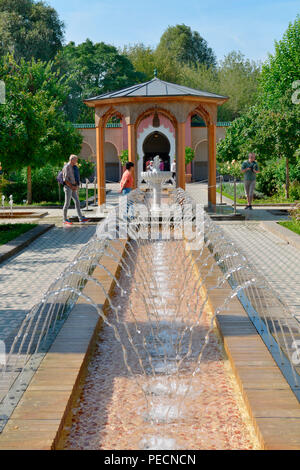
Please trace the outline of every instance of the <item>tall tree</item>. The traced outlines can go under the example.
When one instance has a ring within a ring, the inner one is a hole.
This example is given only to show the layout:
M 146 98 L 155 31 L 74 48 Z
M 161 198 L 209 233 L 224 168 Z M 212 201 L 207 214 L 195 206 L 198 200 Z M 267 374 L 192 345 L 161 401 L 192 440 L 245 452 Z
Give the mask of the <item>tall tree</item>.
M 68 78 L 68 83 L 71 89 L 66 105 L 67 114 L 72 122 L 93 122 L 93 113 L 82 102 L 83 99 L 90 97 L 99 95 L 106 92 L 120 89 L 142 81 L 145 79 L 144 73 L 136 72 L 130 60 L 124 55 L 119 53 L 115 47 L 102 42 L 94 44 L 91 40 L 87 39 L 85 42 L 76 46 L 72 41 L 60 51 L 56 59 L 56 65 Z
M 82 138 L 74 128 L 71 123 L 66 120 L 66 116 L 62 109 L 62 105 L 70 91 L 64 82 L 53 69 L 53 64 L 34 60 L 27 62 L 22 58 L 18 64 L 12 56 L 6 56 L 0 59 L 0 78 L 6 82 L 6 104 L 0 106 L 0 150 L 2 166 L 7 171 L 28 167 L 28 200 L 31 201 L 30 178 L 31 168 L 39 168 L 51 163 L 55 165 L 60 164 L 72 153 L 80 152 Z
M 0 55 L 13 54 L 18 62 L 22 57 L 26 60 L 33 58 L 45 61 L 51 60 L 62 46 L 64 35 L 64 23 L 60 20 L 56 11 L 51 7 L 42 1 L 35 2 L 32 0 L 0 0 Z
M 222 106 L 220 110 L 224 113 L 228 112 L 228 120 L 232 120 L 239 116 L 256 103 L 261 68 L 260 64 L 248 59 L 239 51 L 232 51 L 224 57 L 224 58 L 220 63 L 218 69 L 218 75 L 219 85 L 218 92 L 229 97 L 229 101 Z
M 188 64 L 192 66 L 199 64 L 204 64 L 208 66 L 212 66 L 216 65 L 216 58 L 214 52 L 208 45 L 206 40 L 196 31 L 192 31 L 190 27 L 184 24 L 173 26 L 168 27 L 161 37 L 161 38 L 156 50 L 160 57 L 167 56 L 172 57 L 181 64 Z
M 276 109 L 278 103 L 286 94 L 292 90 L 293 81 L 299 80 L 300 62 L 300 16 L 297 16 L 296 20 L 292 23 L 290 23 L 287 30 L 280 41 L 275 42 L 275 54 L 270 54 L 268 59 L 262 68 L 261 81 L 261 96 L 260 98 L 269 108 Z
M 157 64 L 155 56 L 155 50 L 149 46 L 145 46 L 143 43 L 139 43 L 132 46 L 127 44 L 121 51 L 121 53 L 127 56 L 133 65 L 136 71 L 143 73 L 147 80 L 151 80 L 153 77 L 154 69 L 157 69 Z
M 230 99 L 218 109 L 218 119 L 221 121 L 232 121 L 256 103 L 258 86 L 260 73 L 260 64 L 246 59 L 242 53 L 238 52 L 232 51 L 221 60 L 217 67 L 208 67 L 202 64 L 196 67 L 192 67 L 185 65 L 180 68 L 180 83 L 194 88 L 224 95 L 229 97 Z

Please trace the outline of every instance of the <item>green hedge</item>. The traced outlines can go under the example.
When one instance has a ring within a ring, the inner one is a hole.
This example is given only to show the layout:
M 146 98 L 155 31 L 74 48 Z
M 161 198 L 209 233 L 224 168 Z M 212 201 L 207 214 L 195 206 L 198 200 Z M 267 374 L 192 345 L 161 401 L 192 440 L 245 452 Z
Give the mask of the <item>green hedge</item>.
M 59 189 L 57 179 L 56 180 L 57 175 L 61 169 L 60 167 L 54 167 L 50 165 L 46 165 L 45 167 L 38 169 L 32 169 L 32 198 L 34 203 L 59 201 Z M 5 196 L 6 196 L 7 200 L 12 193 L 14 202 L 15 204 L 22 204 L 27 198 L 27 172 L 25 168 L 22 171 L 10 174 L 9 182 L 4 185 L 2 191 Z M 92 174 L 94 170 L 94 164 L 79 159 L 79 169 L 82 182 Z

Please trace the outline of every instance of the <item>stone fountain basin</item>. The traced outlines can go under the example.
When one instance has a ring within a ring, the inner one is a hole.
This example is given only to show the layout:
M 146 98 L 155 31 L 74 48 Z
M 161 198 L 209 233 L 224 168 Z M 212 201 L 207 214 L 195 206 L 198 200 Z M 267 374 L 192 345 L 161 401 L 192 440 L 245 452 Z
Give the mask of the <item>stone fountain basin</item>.
M 172 172 L 167 171 L 159 172 L 152 172 L 148 171 L 150 172 L 142 172 L 141 175 L 142 179 L 149 183 L 156 184 L 163 184 L 167 181 L 172 178 Z
M 47 211 L 43 212 L 23 211 L 17 211 L 13 210 L 11 214 L 9 210 L 5 212 L 1 211 L 0 212 L 0 219 L 2 218 L 6 219 L 29 218 L 39 218 L 43 217 L 49 213 Z

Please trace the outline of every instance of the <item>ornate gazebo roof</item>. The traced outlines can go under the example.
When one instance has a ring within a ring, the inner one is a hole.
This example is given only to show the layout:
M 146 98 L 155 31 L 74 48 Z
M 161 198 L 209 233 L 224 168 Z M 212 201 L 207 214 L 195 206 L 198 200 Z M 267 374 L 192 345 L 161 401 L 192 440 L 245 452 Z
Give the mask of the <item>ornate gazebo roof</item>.
M 184 86 L 171 83 L 161 80 L 156 77 L 151 80 L 144 83 L 134 85 L 117 91 L 105 93 L 101 95 L 84 100 L 84 102 L 88 105 L 92 102 L 106 100 L 127 98 L 150 97 L 189 97 L 187 96 L 193 97 L 210 99 L 223 101 L 228 99 L 228 97 L 204 91 L 191 88 Z

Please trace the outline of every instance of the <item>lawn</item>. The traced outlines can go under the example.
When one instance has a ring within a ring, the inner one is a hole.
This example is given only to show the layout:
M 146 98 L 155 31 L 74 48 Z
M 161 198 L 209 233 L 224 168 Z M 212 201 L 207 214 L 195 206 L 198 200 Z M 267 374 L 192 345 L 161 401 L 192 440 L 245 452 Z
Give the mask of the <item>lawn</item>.
M 37 226 L 37 224 L 21 223 L 18 223 L 14 224 L 0 224 L 0 245 L 7 243 L 22 234 Z
M 291 199 L 287 199 L 281 195 L 274 195 L 271 197 L 264 196 L 262 193 L 257 193 L 257 197 L 254 192 L 254 204 L 270 204 L 291 203 L 295 203 L 296 201 Z M 244 195 L 244 183 L 237 183 L 236 190 L 237 188 L 237 201 L 236 199 L 237 204 L 246 204 L 247 201 Z M 233 184 L 229 183 L 224 183 L 223 188 L 222 195 L 234 201 L 233 190 L 234 192 Z M 220 188 L 217 188 L 217 192 L 220 193 Z
M 285 227 L 299 235 L 300 235 L 300 222 L 297 222 L 293 220 L 289 221 L 287 221 L 279 222 L 279 224 Z

